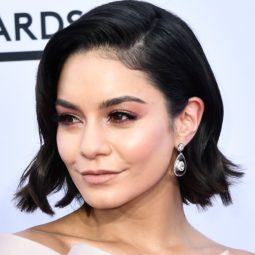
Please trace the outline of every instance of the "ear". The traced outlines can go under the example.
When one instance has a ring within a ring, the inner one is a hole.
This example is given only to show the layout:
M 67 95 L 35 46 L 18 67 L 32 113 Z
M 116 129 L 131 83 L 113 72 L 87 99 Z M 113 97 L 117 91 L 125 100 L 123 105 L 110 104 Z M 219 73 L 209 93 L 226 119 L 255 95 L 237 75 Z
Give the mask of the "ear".
M 178 144 L 183 143 L 185 147 L 191 140 L 195 134 L 198 128 L 201 121 L 204 110 L 204 104 L 202 100 L 200 98 L 196 97 L 191 97 L 183 111 L 174 119 L 175 133 L 175 146 L 177 149 Z

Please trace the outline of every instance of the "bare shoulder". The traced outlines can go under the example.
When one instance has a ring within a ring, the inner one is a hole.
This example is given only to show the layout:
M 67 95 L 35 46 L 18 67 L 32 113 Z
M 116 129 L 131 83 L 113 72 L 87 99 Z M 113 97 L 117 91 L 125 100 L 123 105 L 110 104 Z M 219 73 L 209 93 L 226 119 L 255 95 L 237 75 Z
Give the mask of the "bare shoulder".
M 66 254 L 71 248 L 76 239 L 75 234 L 72 230 L 77 228 L 72 227 L 78 224 L 74 221 L 75 217 L 74 218 L 75 212 L 72 213 L 67 215 L 63 217 L 50 222 L 29 228 L 19 232 L 13 233 L 14 234 L 21 237 L 26 238 L 32 241 L 39 243 L 52 249 L 62 254 Z
M 208 254 L 227 255 L 255 255 L 255 253 L 254 253 L 247 251 L 226 246 L 211 239 L 207 237 L 203 234 L 200 232 L 198 231 L 196 232 L 200 234 L 196 236 L 200 237 L 196 239 L 200 245 L 201 243 L 203 248 L 201 250 L 204 254 Z
M 14 233 L 13 234 L 30 240 L 43 245 L 52 249 L 56 251 L 61 254 L 65 254 L 69 251 L 70 247 L 68 241 L 64 240 L 62 236 L 55 233 L 54 232 L 54 227 L 55 229 L 54 223 L 47 223 L 47 224 L 35 226 L 31 228 L 26 229 L 22 231 Z
M 231 251 L 230 249 L 230 254 L 233 253 L 233 255 L 255 255 L 255 253 L 249 252 L 250 251 L 239 250 L 235 250 Z
M 237 249 L 232 248 L 221 245 L 218 245 L 220 246 L 211 247 L 207 249 L 203 249 L 205 255 L 206 254 L 210 254 L 225 255 L 255 255 L 255 253 L 252 253 L 248 251 Z
M 214 254 L 223 255 L 255 255 L 255 253 L 250 252 L 248 251 L 237 249 L 229 247 L 219 244 L 216 247 L 215 245 L 215 249 L 212 249 L 212 253 Z
M 247 251 L 238 249 L 230 248 L 225 249 L 229 252 L 225 254 L 228 255 L 255 255 L 255 253 L 254 253 Z

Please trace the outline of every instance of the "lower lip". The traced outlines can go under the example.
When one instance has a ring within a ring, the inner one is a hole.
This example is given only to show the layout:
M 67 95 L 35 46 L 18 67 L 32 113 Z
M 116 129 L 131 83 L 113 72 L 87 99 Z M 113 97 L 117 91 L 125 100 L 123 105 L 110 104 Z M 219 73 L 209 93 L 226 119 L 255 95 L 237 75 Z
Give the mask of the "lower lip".
M 91 174 L 83 175 L 84 180 L 89 183 L 92 184 L 99 184 L 104 183 L 112 179 L 118 175 L 120 173 L 115 173 L 117 174 L 105 174 L 93 175 Z

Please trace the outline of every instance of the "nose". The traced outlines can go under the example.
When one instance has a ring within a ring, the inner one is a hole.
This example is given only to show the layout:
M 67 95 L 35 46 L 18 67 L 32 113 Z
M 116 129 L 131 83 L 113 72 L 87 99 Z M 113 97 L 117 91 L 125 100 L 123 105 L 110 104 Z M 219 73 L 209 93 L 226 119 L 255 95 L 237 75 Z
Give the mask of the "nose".
M 100 125 L 94 124 L 92 122 L 88 123 L 84 129 L 81 140 L 80 147 L 80 154 L 85 157 L 89 159 L 93 159 L 99 155 L 106 155 L 110 153 L 111 152 L 111 148 L 109 143 L 107 140 L 107 136 L 103 127 L 100 127 Z

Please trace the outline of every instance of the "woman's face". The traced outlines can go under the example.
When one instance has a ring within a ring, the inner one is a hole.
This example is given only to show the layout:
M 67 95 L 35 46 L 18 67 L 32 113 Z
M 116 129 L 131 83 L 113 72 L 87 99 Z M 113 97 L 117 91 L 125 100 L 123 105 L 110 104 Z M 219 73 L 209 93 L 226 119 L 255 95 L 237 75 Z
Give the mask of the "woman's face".
M 96 50 L 72 55 L 66 62 L 62 70 L 58 86 L 56 109 L 60 117 L 57 132 L 57 145 L 59 153 L 68 170 L 73 181 L 86 202 L 94 208 L 103 209 L 118 207 L 125 204 L 155 187 L 166 175 L 169 179 L 168 169 L 174 146 L 174 138 L 163 95 L 160 91 L 153 87 L 143 72 L 129 69 L 119 61 L 101 57 Z M 109 170 L 119 172 L 114 178 L 102 183 L 89 183 L 81 172 L 88 170 L 98 170 L 100 169 Z M 134 101 L 130 100 L 124 101 L 112 101 L 112 104 L 101 104 L 106 101 L 123 97 L 131 97 L 137 99 Z

